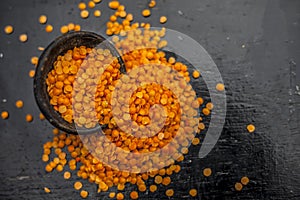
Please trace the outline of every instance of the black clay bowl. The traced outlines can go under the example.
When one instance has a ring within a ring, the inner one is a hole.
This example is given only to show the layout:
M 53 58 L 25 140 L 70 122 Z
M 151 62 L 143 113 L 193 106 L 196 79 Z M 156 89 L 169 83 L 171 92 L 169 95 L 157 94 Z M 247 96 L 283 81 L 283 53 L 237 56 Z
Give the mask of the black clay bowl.
M 78 32 L 72 32 L 59 37 L 52 42 L 44 51 L 40 57 L 36 70 L 34 81 L 34 93 L 37 104 L 41 111 L 45 117 L 51 124 L 60 129 L 68 133 L 76 134 L 80 133 L 89 133 L 94 132 L 100 129 L 100 125 L 90 129 L 81 129 L 76 127 L 74 123 L 70 123 L 64 120 L 58 112 L 54 110 L 53 106 L 50 103 L 50 99 L 47 90 L 47 86 L 46 81 L 48 73 L 53 69 L 53 65 L 58 56 L 62 55 L 71 49 L 75 47 L 84 46 L 92 48 L 95 47 L 101 43 L 101 48 L 105 48 L 110 50 L 113 55 L 117 57 L 121 66 L 121 70 L 123 73 L 125 69 L 123 61 L 119 54 L 112 44 L 108 41 L 104 42 L 106 39 L 101 36 L 91 32 L 80 31 Z

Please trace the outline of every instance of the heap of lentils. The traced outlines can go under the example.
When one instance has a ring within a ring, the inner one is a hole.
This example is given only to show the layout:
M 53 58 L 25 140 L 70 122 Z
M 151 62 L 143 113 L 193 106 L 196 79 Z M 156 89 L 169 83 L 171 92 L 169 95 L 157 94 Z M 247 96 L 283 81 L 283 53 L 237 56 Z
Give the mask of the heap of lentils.
M 118 80 L 122 77 L 118 61 L 108 49 L 99 49 L 80 46 L 70 50 L 63 55 L 58 56 L 52 69 L 49 73 L 46 81 L 51 104 L 56 111 L 60 113 L 63 118 L 70 123 L 74 122 L 78 125 L 88 128 L 94 127 L 97 123 L 107 124 L 108 128 L 104 130 L 105 136 L 118 147 L 131 152 L 153 152 L 171 142 L 179 128 L 181 112 L 177 97 L 168 89 L 158 84 L 151 84 L 141 87 L 132 94 L 129 107 L 129 112 L 126 116 L 119 110 L 120 117 L 133 119 L 137 126 L 147 126 L 155 116 L 149 116 L 149 108 L 158 103 L 164 106 L 167 112 L 165 128 L 154 136 L 147 138 L 137 138 L 125 132 L 118 127 L 112 114 L 112 93 Z M 184 133 L 177 142 L 178 153 L 172 158 L 168 166 L 146 172 L 139 172 L 137 167 L 135 173 L 118 170 L 103 164 L 114 159 L 106 148 L 105 140 L 90 144 L 95 150 L 95 155 L 106 155 L 101 158 L 102 162 L 91 154 L 84 144 L 94 140 L 86 136 L 83 143 L 78 135 L 70 135 L 57 129 L 53 130 L 53 140 L 45 143 L 42 160 L 47 163 L 45 167 L 46 172 L 58 171 L 62 173 L 67 166 L 80 177 L 98 185 L 98 192 L 104 192 L 115 186 L 119 192 L 110 192 L 108 197 L 119 199 L 126 198 L 122 192 L 125 188 L 125 183 L 137 184 L 138 191 L 132 191 L 129 196 L 132 199 L 138 199 L 140 192 L 150 191 L 155 192 L 160 184 L 166 186 L 171 183 L 171 175 L 181 170 L 179 163 L 184 160 L 184 154 L 188 154 L 188 146 L 190 142 L 197 146 L 200 142 L 198 137 L 191 138 L 184 135 L 195 131 L 199 133 L 206 128 L 200 116 L 197 124 L 186 124 Z M 165 35 L 165 28 L 158 30 L 151 30 L 151 24 L 134 22 L 133 14 L 126 12 L 125 6 L 114 0 L 108 3 L 109 7 L 115 11 L 106 24 L 106 35 L 112 36 L 112 41 L 121 54 L 124 61 L 127 72 L 141 66 L 149 64 L 157 64 L 166 66 L 182 75 L 186 82 L 182 83 L 182 89 L 191 89 L 186 87 L 191 78 L 200 78 L 200 73 L 195 70 L 191 77 L 187 70 L 187 66 L 172 57 L 167 59 L 165 53 L 158 50 L 168 45 L 167 41 L 162 39 Z M 80 2 L 78 6 L 81 18 L 89 18 L 89 12 L 86 8 L 92 9 L 102 0 L 94 0 L 87 3 Z M 201 97 L 189 100 L 195 110 L 184 110 L 192 116 L 196 116 L 196 109 L 205 102 Z M 69 23 L 59 28 L 62 34 L 72 31 L 82 30 L 79 24 Z M 145 17 L 150 17 L 151 9 L 156 6 L 156 0 L 151 0 L 146 8 L 140 13 Z M 88 198 L 88 192 L 83 189 L 83 184 L 77 180 L 74 184 L 74 189 L 79 190 L 82 198 Z M 47 23 L 47 15 L 40 15 L 39 23 L 45 25 L 46 32 L 53 32 L 53 26 Z M 214 106 L 208 102 L 202 110 L 204 115 L 209 115 Z M 96 98 L 84 95 L 83 87 L 87 93 L 96 90 Z M 209 167 L 203 170 L 203 176 L 210 176 L 212 172 Z M 174 195 L 174 189 L 167 189 L 165 194 L 170 197 Z M 5 32 L 10 35 L 14 28 L 10 25 L 5 28 Z M 197 195 L 197 189 L 191 189 L 188 194 L 193 197 Z M 160 24 L 167 23 L 167 16 L 160 16 Z M 216 85 L 216 90 L 222 91 L 226 88 L 220 83 Z M 147 187 L 145 182 L 151 177 L 155 183 Z M 70 180 L 72 173 L 65 171 L 63 177 Z M 0 116 L 6 120 L 9 115 L 7 111 L 3 111 Z M 94 17 L 101 17 L 101 10 L 94 10 Z M 128 158 L 131 167 L 138 166 L 133 159 Z M 248 176 L 241 179 L 242 184 L 246 185 L 249 181 Z M 27 41 L 27 35 L 23 34 L 19 36 L 22 42 Z M 251 123 L 247 128 L 249 132 L 253 132 L 255 128 Z M 98 80 L 96 76 L 100 72 L 106 78 Z M 32 64 L 37 65 L 37 56 L 31 59 Z M 23 102 L 19 101 L 15 104 L 19 108 L 23 107 Z M 32 122 L 33 116 L 28 114 L 25 119 Z M 241 190 L 240 182 L 235 184 L 236 190 Z M 96 116 L 92 116 L 91 108 L 96 110 Z M 29 76 L 34 77 L 34 70 L 30 70 Z M 44 187 L 45 192 L 50 193 L 51 189 Z M 40 119 L 44 120 L 44 116 L 40 113 Z M 110 63 L 104 68 L 103 63 Z M 136 74 L 134 78 L 138 78 L 140 74 Z M 77 118 L 76 113 L 82 113 Z M 51 152 L 54 158 L 50 158 Z M 42 51 L 43 47 L 37 48 Z M 189 94 L 194 95 L 191 90 Z M 74 91 L 76 95 L 72 97 Z

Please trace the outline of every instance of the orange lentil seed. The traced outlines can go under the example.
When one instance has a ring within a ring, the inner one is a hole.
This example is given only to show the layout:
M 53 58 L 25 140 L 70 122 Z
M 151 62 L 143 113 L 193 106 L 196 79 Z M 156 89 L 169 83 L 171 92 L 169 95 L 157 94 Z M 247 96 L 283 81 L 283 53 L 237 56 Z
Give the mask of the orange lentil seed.
M 165 193 L 166 195 L 166 196 L 170 197 L 174 195 L 174 190 L 172 189 L 167 189 Z
M 68 32 L 69 30 L 68 26 L 64 25 L 63 25 L 60 30 L 61 33 L 64 34 Z
M 45 118 L 45 117 L 41 112 L 39 115 L 40 120 L 44 120 Z
M 82 10 L 86 9 L 86 4 L 84 2 L 80 2 L 78 5 L 78 7 L 81 11 Z
M 130 194 L 130 198 L 136 200 L 134 199 L 138 199 L 138 192 L 136 191 L 132 191 Z
M 23 101 L 21 100 L 17 100 L 15 104 L 17 108 L 22 108 L 23 106 Z
M 28 38 L 27 34 L 22 34 L 19 36 L 19 40 L 22 42 L 26 42 L 28 39 Z
M 157 186 L 155 185 L 151 185 L 149 188 L 150 192 L 155 192 L 157 190 Z
M 31 64 L 36 65 L 38 64 L 38 57 L 37 56 L 33 56 L 31 59 Z
M 94 13 L 95 18 L 96 17 L 100 17 L 101 15 L 101 11 L 99 10 L 95 10 Z
M 199 71 L 195 70 L 194 70 L 192 74 L 194 76 L 192 77 L 196 79 L 200 77 L 200 75 Z
M 151 11 L 149 9 L 145 9 L 142 11 L 142 15 L 145 17 L 149 17 L 151 15 Z
M 241 191 L 243 187 L 244 186 L 240 183 L 239 182 L 235 183 L 235 188 L 237 191 Z
M 243 185 L 247 185 L 249 182 L 249 178 L 245 176 L 241 178 L 241 182 Z
M 189 194 L 190 196 L 195 197 L 197 194 L 197 190 L 195 189 L 190 189 Z
M 247 129 L 249 133 L 251 133 L 255 131 L 255 126 L 253 124 L 249 124 L 248 126 L 247 124 Z
M 211 168 L 205 168 L 203 171 L 203 175 L 207 177 L 211 176 L 212 172 Z
M 82 10 L 80 13 L 81 18 L 84 18 L 82 19 L 88 18 L 89 14 L 89 11 L 86 10 Z
M 70 179 L 71 175 L 71 173 L 67 171 L 64 173 L 64 179 L 67 179 L 65 180 Z
M 51 191 L 48 187 L 44 187 L 44 191 L 47 193 L 50 193 Z
M 160 19 L 160 23 L 163 24 L 167 22 L 167 17 L 165 16 L 161 16 Z
M 110 1 L 108 5 L 111 9 L 117 9 L 119 7 L 120 3 L 118 1 L 112 0 L 114 1 Z
M 200 139 L 198 138 L 194 138 L 192 141 L 193 146 L 194 145 L 198 145 L 200 143 Z
M 33 120 L 33 116 L 31 114 L 27 114 L 26 117 L 26 121 L 28 122 L 32 122 Z
M 9 25 L 7 25 L 6 27 L 5 25 L 4 32 L 7 34 L 11 34 L 12 33 L 14 29 L 13 30 L 13 26 Z
M 82 187 L 82 183 L 78 181 L 74 183 L 74 187 L 76 190 L 80 190 Z
M 224 91 L 225 87 L 224 84 L 220 83 L 219 82 L 216 86 L 216 90 L 219 91 Z
M 87 198 L 88 196 L 88 192 L 86 190 L 82 190 L 80 193 L 80 196 L 83 198 Z
M 74 23 L 70 23 L 66 26 L 68 27 L 68 31 L 73 31 L 75 27 L 75 24 Z
M 121 193 L 117 193 L 116 198 L 118 200 L 123 200 L 124 199 L 124 195 Z
M 90 8 L 94 8 L 95 6 L 95 2 L 91 1 L 88 2 L 88 7 Z
M 30 70 L 28 75 L 29 75 L 30 78 L 33 78 L 35 75 L 35 70 Z
M 53 31 L 53 26 L 49 24 L 45 27 L 45 31 L 49 33 Z
M 116 193 L 114 192 L 110 192 L 109 194 L 109 198 L 114 198 L 116 195 Z
M 39 23 L 41 24 L 45 24 L 47 21 L 47 16 L 45 15 L 41 15 L 39 18 Z
M 76 24 L 74 28 L 74 31 L 80 31 L 81 30 L 81 26 L 78 24 Z
M 155 7 L 156 3 L 156 1 L 155 0 L 151 0 L 148 5 L 150 7 L 148 8 L 152 8 Z

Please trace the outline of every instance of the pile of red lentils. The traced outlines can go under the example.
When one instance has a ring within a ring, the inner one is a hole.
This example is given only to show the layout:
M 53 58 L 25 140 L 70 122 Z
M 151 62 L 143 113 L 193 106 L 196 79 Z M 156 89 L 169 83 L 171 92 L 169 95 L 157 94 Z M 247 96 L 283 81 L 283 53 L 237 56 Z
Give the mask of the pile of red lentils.
M 201 105 L 205 104 L 201 97 L 193 98 L 196 94 L 188 84 L 191 78 L 197 79 L 201 76 L 198 70 L 189 75 L 187 66 L 172 57 L 167 58 L 164 52 L 160 50 L 169 44 L 164 38 L 167 29 L 152 30 L 150 24 L 135 22 L 133 14 L 127 12 L 125 6 L 114 0 L 107 3 L 108 7 L 115 11 L 106 24 L 106 32 L 122 56 L 127 72 L 131 74 L 133 80 L 144 77 L 142 73 L 151 73 L 151 70 L 139 70 L 135 73 L 135 69 L 150 65 L 157 65 L 168 71 L 175 70 L 182 78 L 179 90 L 186 91 L 185 102 L 192 106 L 181 109 L 179 99 L 170 89 L 158 84 L 147 84 L 137 88 L 131 96 L 129 102 L 129 112 L 125 114 L 122 107 L 112 115 L 112 95 L 118 81 L 122 79 L 120 71 L 120 64 L 108 49 L 92 48 L 82 46 L 76 47 L 57 57 L 52 70 L 49 73 L 46 81 L 51 105 L 67 121 L 88 128 L 93 128 L 97 123 L 109 125 L 104 131 L 105 135 L 94 139 L 95 135 L 81 137 L 62 132 L 57 129 L 53 130 L 53 140 L 45 143 L 42 159 L 46 163 L 45 170 L 49 173 L 55 170 L 63 173 L 65 180 L 70 179 L 73 174 L 98 185 L 98 192 L 105 192 L 116 186 L 118 193 L 110 192 L 109 198 L 124 199 L 125 183 L 136 184 L 138 191 L 131 191 L 129 197 L 133 199 L 138 199 L 140 193 L 148 191 L 155 192 L 159 184 L 166 186 L 172 182 L 171 175 L 180 172 L 181 168 L 179 163 L 184 160 L 184 155 L 188 153 L 189 144 L 198 145 L 201 140 L 194 133 L 199 133 L 206 128 L 200 116 L 196 121 L 190 121 L 182 117 L 182 111 L 189 117 L 196 118 Z M 109 147 L 109 143 L 114 143 L 116 147 L 120 147 L 127 152 L 140 153 L 154 152 L 161 149 L 174 140 L 177 134 L 178 138 L 171 148 L 167 149 L 172 155 L 165 164 L 151 170 L 143 170 L 143 168 L 149 169 L 155 160 L 139 164 L 132 154 L 125 155 L 123 162 L 137 171 L 131 172 L 118 170 L 120 164 L 115 153 Z M 152 137 L 138 137 L 132 135 L 117 125 L 116 121 L 133 120 L 136 127 L 151 125 L 151 120 L 160 117 L 155 115 L 149 116 L 149 110 L 155 103 L 163 106 L 166 112 L 164 128 Z M 78 5 L 82 19 L 88 18 L 92 10 L 94 17 L 101 17 L 101 10 L 95 9 L 100 0 L 93 0 L 86 3 L 81 1 Z M 78 24 L 70 23 L 59 28 L 62 34 L 72 31 L 80 31 L 82 27 Z M 38 20 L 40 24 L 45 25 L 45 32 L 53 32 L 53 26 L 49 24 L 46 15 L 41 15 Z M 80 190 L 81 198 L 87 198 L 89 194 L 84 188 L 80 181 L 75 181 L 74 186 L 75 190 Z M 151 16 L 151 9 L 156 6 L 156 0 L 151 0 L 141 14 L 145 17 Z M 243 177 L 235 186 L 238 191 L 250 181 L 247 177 Z M 201 111 L 205 116 L 209 115 L 213 107 L 213 103 L 207 103 Z M 206 168 L 202 171 L 204 176 L 210 176 L 212 172 L 211 168 Z M 169 197 L 173 196 L 175 191 L 168 188 L 164 193 Z M 5 32 L 10 35 L 13 31 L 13 27 L 9 25 L 5 27 Z M 27 34 L 21 34 L 19 38 L 21 42 L 27 42 Z M 189 196 L 196 197 L 197 191 L 193 187 L 189 192 Z M 167 23 L 167 16 L 160 16 L 160 24 Z M 10 114 L 6 111 L 2 111 L 1 117 L 6 120 Z M 226 88 L 220 83 L 215 86 L 218 91 L 222 91 Z M 169 73 L 161 74 L 155 72 L 150 77 L 162 77 Z M 256 128 L 251 124 L 246 127 L 249 132 L 253 132 Z M 23 108 L 23 102 L 19 99 L 16 103 L 16 107 Z M 32 57 L 31 64 L 37 65 L 38 57 Z M 33 121 L 33 116 L 29 114 L 25 116 L 28 122 Z M 153 185 L 146 184 L 148 179 L 154 179 Z M 96 91 L 95 98 L 86 94 Z M 30 70 L 29 76 L 34 78 L 34 70 Z M 115 163 L 115 168 L 104 163 Z M 51 189 L 44 187 L 45 192 L 50 193 Z M 99 71 L 104 78 L 98 79 Z M 127 89 L 120 87 L 118 91 L 124 91 Z M 65 170 L 66 166 L 75 174 Z M 169 81 L 177 77 L 167 77 Z M 44 116 L 40 113 L 40 119 L 44 120 Z M 86 144 L 94 150 L 87 149 Z M 44 47 L 37 47 L 42 51 Z M 91 112 L 92 108 L 96 112 Z

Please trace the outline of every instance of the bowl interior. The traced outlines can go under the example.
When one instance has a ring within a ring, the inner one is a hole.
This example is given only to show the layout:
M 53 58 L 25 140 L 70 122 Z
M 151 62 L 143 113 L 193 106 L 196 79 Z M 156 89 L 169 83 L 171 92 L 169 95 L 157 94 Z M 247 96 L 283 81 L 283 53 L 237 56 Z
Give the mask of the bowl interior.
M 49 72 L 53 69 L 53 65 L 59 55 L 63 55 L 65 53 L 69 50 L 75 47 L 84 46 L 92 48 L 95 47 L 102 42 L 101 46 L 110 50 L 113 55 L 117 57 L 121 66 L 121 72 L 123 67 L 125 69 L 122 59 L 117 51 L 109 41 L 103 42 L 107 39 L 101 36 L 91 32 L 81 31 L 78 32 L 72 32 L 59 37 L 52 42 L 44 51 L 40 57 L 36 70 L 34 81 L 34 93 L 36 101 L 41 111 L 45 117 L 51 124 L 60 129 L 66 132 L 75 134 L 79 133 L 83 133 L 94 132 L 100 129 L 100 125 L 90 129 L 80 128 L 76 127 L 74 123 L 70 123 L 64 120 L 57 111 L 55 111 L 50 103 L 50 99 L 47 91 L 47 87 L 46 80 Z

